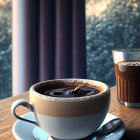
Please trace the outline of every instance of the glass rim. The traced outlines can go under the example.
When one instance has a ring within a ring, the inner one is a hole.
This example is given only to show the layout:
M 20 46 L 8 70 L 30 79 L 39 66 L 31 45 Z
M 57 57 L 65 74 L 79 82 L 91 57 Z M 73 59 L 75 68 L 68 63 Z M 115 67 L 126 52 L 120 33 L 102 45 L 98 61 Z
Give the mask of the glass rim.
M 125 49 L 121 48 L 119 49 L 113 49 L 112 52 L 124 52 L 135 53 L 133 52 L 137 53 L 140 53 L 140 48 L 123 48 Z

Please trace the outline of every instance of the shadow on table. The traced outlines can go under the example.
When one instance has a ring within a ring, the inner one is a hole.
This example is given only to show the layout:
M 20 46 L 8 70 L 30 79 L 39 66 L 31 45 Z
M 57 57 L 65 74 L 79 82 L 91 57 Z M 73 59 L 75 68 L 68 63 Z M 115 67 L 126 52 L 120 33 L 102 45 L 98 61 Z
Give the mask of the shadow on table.
M 134 128 L 130 129 L 131 128 L 127 129 L 125 134 L 122 139 L 123 140 L 140 140 L 140 128 Z

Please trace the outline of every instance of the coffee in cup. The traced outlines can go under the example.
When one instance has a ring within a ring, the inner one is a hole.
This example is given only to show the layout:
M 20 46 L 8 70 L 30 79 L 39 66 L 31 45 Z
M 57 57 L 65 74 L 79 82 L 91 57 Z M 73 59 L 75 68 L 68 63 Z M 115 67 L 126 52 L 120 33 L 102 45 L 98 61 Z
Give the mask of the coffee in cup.
M 91 87 L 88 85 L 80 85 L 75 87 L 75 85 L 71 86 L 73 85 L 68 86 L 68 85 L 66 86 L 62 85 L 64 86 L 60 86 L 46 87 L 37 89 L 37 93 L 38 91 L 39 93 L 47 96 L 58 97 L 66 98 L 75 97 L 89 96 L 92 95 L 97 94 L 99 93 L 101 89 L 98 88 L 98 89 L 94 87 L 91 86 Z
M 27 105 L 29 109 L 33 112 L 36 122 L 29 121 L 33 123 L 37 125 L 47 132 L 49 135 L 54 137 L 58 139 L 79 139 L 84 138 L 90 135 L 97 130 L 104 120 L 109 108 L 110 100 L 110 92 L 109 87 L 105 84 L 101 82 L 92 80 L 80 79 L 58 79 L 56 80 L 51 80 L 38 83 L 34 85 L 30 88 L 30 104 L 24 100 L 18 100 L 12 104 L 12 112 L 15 117 L 23 120 L 22 118 L 16 115 L 15 110 L 17 106 L 22 105 Z M 28 120 L 24 120 L 29 122 Z

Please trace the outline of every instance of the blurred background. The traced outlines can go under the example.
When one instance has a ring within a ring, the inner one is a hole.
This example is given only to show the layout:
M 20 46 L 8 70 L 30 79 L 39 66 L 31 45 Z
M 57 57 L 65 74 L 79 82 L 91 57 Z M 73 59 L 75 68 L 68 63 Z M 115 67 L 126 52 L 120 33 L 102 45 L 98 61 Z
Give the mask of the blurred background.
M 12 96 L 12 64 L 12 13 L 11 0 L 0 0 L 0 99 L 1 99 Z
M 86 53 L 87 79 L 92 79 L 101 81 L 107 83 L 111 87 L 115 85 L 115 73 L 113 61 L 112 56 L 112 49 L 125 48 L 138 48 L 140 44 L 140 31 L 139 33 L 140 27 L 140 2 L 135 0 L 86 0 L 85 6 L 86 18 Z M 0 99 L 4 99 L 4 98 L 12 96 L 12 4 L 11 0 L 0 0 Z

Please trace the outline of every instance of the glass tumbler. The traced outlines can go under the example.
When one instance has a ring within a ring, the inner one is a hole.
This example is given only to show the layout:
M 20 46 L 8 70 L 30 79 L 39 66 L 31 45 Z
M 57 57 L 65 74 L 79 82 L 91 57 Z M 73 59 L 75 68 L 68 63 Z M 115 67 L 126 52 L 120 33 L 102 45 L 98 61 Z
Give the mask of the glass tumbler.
M 121 104 L 128 107 L 140 107 L 140 49 L 118 49 L 116 50 L 112 50 L 113 57 L 115 70 L 116 74 L 117 96 L 117 98 L 120 104 Z

